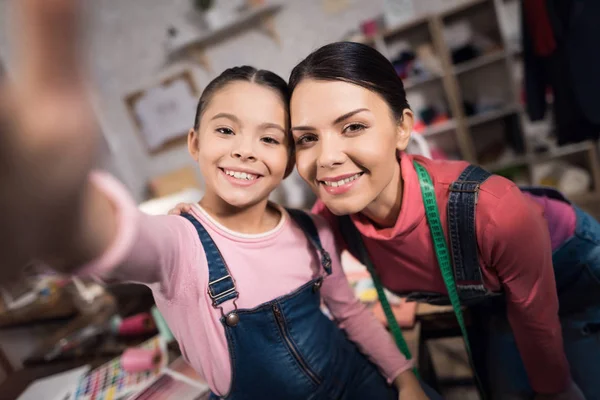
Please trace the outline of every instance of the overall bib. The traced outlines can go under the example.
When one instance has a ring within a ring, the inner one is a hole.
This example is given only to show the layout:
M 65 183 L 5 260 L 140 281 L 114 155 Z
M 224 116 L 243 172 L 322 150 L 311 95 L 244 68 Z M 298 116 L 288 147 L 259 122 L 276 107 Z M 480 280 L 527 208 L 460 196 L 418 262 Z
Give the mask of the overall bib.
M 238 296 L 235 281 L 217 247 L 203 226 L 192 216 L 184 214 L 197 230 L 208 260 L 209 283 L 208 294 L 212 298 L 214 307 L 220 309 L 223 315 L 221 319 L 227 339 L 232 369 L 232 382 L 229 392 L 221 399 L 284 399 L 288 400 L 325 399 L 384 399 L 394 400 L 398 398 L 397 390 L 389 385 L 374 365 L 361 353 L 340 328 L 321 311 L 320 289 L 323 281 L 331 272 L 331 257 L 323 248 L 312 218 L 300 210 L 287 210 L 292 218 L 302 229 L 320 259 L 321 265 L 319 273 L 310 281 L 288 294 L 277 298 L 251 309 L 236 309 L 225 315 L 220 306 L 226 302 L 235 302 Z M 219 399 L 213 393 L 210 399 Z

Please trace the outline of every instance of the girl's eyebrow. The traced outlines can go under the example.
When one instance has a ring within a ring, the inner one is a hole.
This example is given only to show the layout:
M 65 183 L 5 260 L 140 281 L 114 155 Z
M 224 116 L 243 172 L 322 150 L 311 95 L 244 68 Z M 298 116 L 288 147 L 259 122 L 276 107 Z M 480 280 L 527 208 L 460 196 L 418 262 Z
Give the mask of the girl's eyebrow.
M 236 116 L 232 114 L 228 113 L 219 113 L 217 114 L 210 119 L 213 120 L 221 118 L 224 118 L 229 119 L 239 124 L 240 122 L 239 118 Z
M 284 135 L 286 134 L 286 130 L 280 125 L 275 123 L 265 122 L 264 124 L 263 122 L 260 126 L 261 129 L 276 129 L 281 131 Z
M 229 119 L 236 123 L 241 125 L 241 122 L 239 118 L 233 114 L 229 113 L 219 113 L 214 116 L 210 119 L 213 120 L 223 118 Z M 264 130 L 265 129 L 276 129 L 281 131 L 284 135 L 286 134 L 286 130 L 280 125 L 276 123 L 268 122 L 267 122 L 260 124 L 260 128 Z

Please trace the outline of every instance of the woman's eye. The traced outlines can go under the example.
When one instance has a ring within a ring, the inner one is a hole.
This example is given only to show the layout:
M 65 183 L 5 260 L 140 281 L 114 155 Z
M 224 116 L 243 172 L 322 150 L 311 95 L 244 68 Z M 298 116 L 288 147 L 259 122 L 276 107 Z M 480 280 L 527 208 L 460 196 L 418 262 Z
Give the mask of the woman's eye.
M 344 128 L 344 133 L 352 133 L 360 131 L 366 128 L 363 124 L 354 123 L 349 125 Z
M 227 128 L 218 128 L 215 130 L 219 133 L 226 135 L 232 135 L 234 133 L 231 129 Z
M 277 140 L 273 138 L 269 137 L 264 137 L 266 138 L 262 138 L 263 142 L 270 144 L 279 144 L 281 143 Z
M 306 135 L 303 135 L 296 140 L 296 144 L 299 145 L 303 145 L 308 144 L 308 143 L 317 141 L 317 137 L 314 135 L 308 134 L 304 134 Z

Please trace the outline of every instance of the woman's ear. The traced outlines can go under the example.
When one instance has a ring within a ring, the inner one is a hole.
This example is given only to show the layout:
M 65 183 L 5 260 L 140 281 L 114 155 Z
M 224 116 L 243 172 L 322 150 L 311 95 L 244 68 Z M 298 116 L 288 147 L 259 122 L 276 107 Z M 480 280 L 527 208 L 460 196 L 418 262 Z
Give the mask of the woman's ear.
M 397 150 L 404 151 L 407 147 L 409 142 L 413 127 L 414 123 L 414 114 L 410 109 L 406 108 L 403 111 L 401 119 L 397 126 Z
M 198 162 L 199 144 L 199 136 L 198 132 L 194 129 L 193 128 L 189 130 L 187 139 L 188 147 L 188 151 L 189 153 L 196 162 Z

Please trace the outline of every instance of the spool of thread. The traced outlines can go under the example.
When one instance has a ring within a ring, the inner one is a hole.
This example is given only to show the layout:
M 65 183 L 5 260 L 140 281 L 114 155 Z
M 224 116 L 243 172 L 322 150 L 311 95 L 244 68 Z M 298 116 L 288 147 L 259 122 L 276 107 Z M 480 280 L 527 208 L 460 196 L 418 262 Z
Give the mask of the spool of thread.
M 119 335 L 124 336 L 135 336 L 140 335 L 151 332 L 156 330 L 156 326 L 152 317 L 149 313 L 141 313 L 136 315 L 123 319 L 119 325 L 117 331 Z
M 125 351 L 121 357 L 121 367 L 127 372 L 134 373 L 148 371 L 154 369 L 160 364 L 161 358 L 161 353 L 154 349 L 130 348 Z

